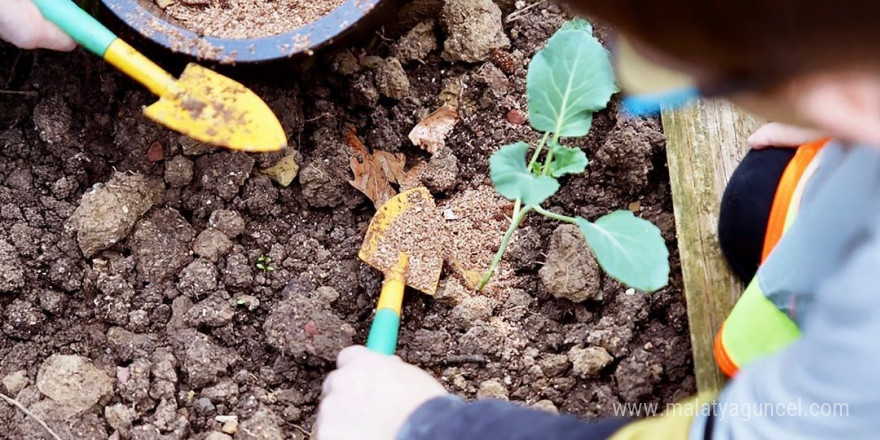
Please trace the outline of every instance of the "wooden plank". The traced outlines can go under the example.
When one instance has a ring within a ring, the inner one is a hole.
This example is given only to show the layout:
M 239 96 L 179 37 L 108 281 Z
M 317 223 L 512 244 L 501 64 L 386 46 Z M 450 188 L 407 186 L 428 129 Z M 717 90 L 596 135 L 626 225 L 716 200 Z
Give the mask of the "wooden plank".
M 725 381 L 724 375 L 717 369 L 712 351 L 715 334 L 744 288 L 727 266 L 719 247 L 717 236 L 717 226 L 721 199 L 727 181 L 747 149 L 747 138 L 760 124 L 758 120 L 743 113 L 727 102 L 715 100 L 699 102 L 675 111 L 664 111 L 662 117 L 664 129 L 667 139 L 667 152 L 678 240 L 693 351 L 695 372 L 698 389 L 703 391 L 721 388 Z

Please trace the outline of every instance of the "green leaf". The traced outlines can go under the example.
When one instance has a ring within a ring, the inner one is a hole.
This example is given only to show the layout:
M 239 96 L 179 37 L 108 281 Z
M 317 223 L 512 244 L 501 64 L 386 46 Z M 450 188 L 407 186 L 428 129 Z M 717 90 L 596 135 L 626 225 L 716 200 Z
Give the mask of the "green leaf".
M 517 142 L 503 147 L 490 158 L 490 176 L 497 192 L 509 200 L 521 199 L 525 205 L 538 205 L 554 194 L 559 188 L 559 183 L 553 178 L 549 176 L 535 176 L 529 170 L 526 163 L 526 154 L 529 147 L 525 142 Z
M 601 267 L 611 276 L 626 285 L 640 290 L 652 292 L 667 286 L 670 271 L 667 248 L 658 228 L 648 221 L 634 216 L 630 211 L 619 210 L 604 216 L 593 223 L 581 218 L 576 219 L 577 224 L 596 257 Z
M 549 175 L 556 178 L 566 174 L 582 174 L 585 170 L 588 163 L 586 155 L 581 149 L 567 147 L 556 144 L 550 147 L 553 155 L 552 161 L 549 166 Z
M 578 30 L 585 31 L 591 35 L 593 34 L 593 28 L 590 22 L 584 19 L 580 18 L 575 18 L 571 20 L 564 23 L 560 28 L 560 30 Z
M 553 133 L 562 137 L 573 137 L 586 135 L 589 131 L 592 121 L 592 113 L 606 107 L 611 96 L 617 91 L 612 65 L 607 51 L 595 37 L 581 30 L 565 29 L 557 32 L 548 42 L 545 48 L 536 54 L 530 64 L 527 79 L 527 92 L 531 125 L 538 131 Z

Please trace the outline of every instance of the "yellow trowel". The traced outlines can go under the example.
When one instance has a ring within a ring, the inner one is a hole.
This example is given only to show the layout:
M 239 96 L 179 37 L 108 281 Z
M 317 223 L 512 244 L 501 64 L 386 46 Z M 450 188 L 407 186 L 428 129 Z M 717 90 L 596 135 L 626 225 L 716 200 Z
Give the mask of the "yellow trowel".
M 433 297 L 436 292 L 450 238 L 444 226 L 444 220 L 436 207 L 432 196 L 426 188 L 420 187 L 405 191 L 391 198 L 378 209 L 368 228 L 365 239 L 358 257 L 371 266 L 385 273 L 385 279 L 366 346 L 376 352 L 389 355 L 395 353 L 400 323 L 400 313 L 406 284 Z
M 33 0 L 45 17 L 64 31 L 85 48 L 99 56 L 145 86 L 152 92 L 160 97 L 160 101 L 144 109 L 146 117 L 199 141 L 235 150 L 251 152 L 264 152 L 277 151 L 285 147 L 287 142 L 283 128 L 277 118 L 265 103 L 254 93 L 239 83 L 195 64 L 189 64 L 178 80 L 119 38 L 70 0 Z

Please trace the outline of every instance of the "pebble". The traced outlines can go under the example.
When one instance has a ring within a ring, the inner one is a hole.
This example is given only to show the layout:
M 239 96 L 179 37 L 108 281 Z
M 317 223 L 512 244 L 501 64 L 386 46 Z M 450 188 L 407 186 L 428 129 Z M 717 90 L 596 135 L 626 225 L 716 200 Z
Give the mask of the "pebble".
M 4 377 L 0 382 L 5 387 L 7 394 L 14 396 L 26 386 L 28 385 L 29 381 L 26 370 L 19 370 Z

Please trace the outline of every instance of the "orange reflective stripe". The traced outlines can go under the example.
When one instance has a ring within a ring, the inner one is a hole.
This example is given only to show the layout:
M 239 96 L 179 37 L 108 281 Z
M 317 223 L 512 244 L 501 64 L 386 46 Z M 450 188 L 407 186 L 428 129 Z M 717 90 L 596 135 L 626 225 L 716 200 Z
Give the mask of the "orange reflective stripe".
M 713 346 L 714 356 L 721 371 L 728 377 L 733 377 L 739 369 L 727 352 L 722 339 L 722 335 L 724 334 L 724 323 L 716 335 Z
M 785 230 L 786 221 L 789 215 L 789 208 L 801 178 L 818 152 L 826 145 L 830 139 L 827 138 L 800 146 L 785 170 L 776 191 L 774 198 L 766 231 L 761 260 L 763 262 L 767 258 L 781 238 Z

